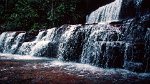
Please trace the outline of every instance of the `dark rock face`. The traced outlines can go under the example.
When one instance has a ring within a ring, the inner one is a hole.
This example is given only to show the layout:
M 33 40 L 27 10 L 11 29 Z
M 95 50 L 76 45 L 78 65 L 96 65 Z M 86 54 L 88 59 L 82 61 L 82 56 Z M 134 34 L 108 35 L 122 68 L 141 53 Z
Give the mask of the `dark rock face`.
M 123 32 L 124 36 L 123 40 L 127 43 L 129 43 L 126 46 L 125 55 L 125 59 L 126 61 L 124 67 L 125 65 L 125 68 L 135 71 L 150 71 L 149 66 L 149 60 L 150 62 L 149 58 L 150 54 L 149 53 L 149 32 L 150 34 L 149 29 L 149 25 L 145 24 L 146 23 L 150 21 L 150 19 L 147 18 L 150 18 L 150 15 L 145 15 L 140 18 L 132 19 L 131 21 L 131 19 L 127 21 L 125 21 L 123 28 L 124 29 Z M 135 67 L 130 67 L 133 66 Z
M 116 0 L 80 0 L 80 2 L 78 6 L 79 9 L 81 10 L 81 9 L 86 12 L 86 15 L 97 9 L 97 8 L 110 3 Z
M 25 40 L 24 41 L 26 42 L 33 41 L 37 35 L 38 35 L 39 31 L 30 31 L 32 32 L 27 32 L 25 36 Z
M 150 13 L 150 5 L 148 5 L 149 1 L 150 0 L 123 0 L 122 6 L 120 14 L 120 19 L 125 19 L 129 18 L 138 17 L 143 15 L 148 14 Z

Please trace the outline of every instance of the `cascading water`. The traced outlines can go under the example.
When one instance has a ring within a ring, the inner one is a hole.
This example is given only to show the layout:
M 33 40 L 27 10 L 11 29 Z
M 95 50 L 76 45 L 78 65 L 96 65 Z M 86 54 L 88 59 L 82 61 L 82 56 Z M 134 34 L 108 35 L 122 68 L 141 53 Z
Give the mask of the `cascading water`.
M 37 35 L 35 40 L 30 42 L 24 42 L 20 48 L 18 49 L 17 53 L 19 54 L 26 55 L 37 56 L 41 56 L 45 54 L 45 53 L 49 53 L 47 52 L 48 48 L 49 45 L 51 41 L 52 43 L 52 38 L 54 34 L 54 28 L 50 29 L 46 31 L 40 31 L 38 35 Z M 47 34 L 44 34 L 45 33 Z
M 16 37 L 16 33 L 18 32 L 12 32 L 8 33 L 6 32 L 2 33 L 0 37 L 1 37 L 1 42 L 0 40 L 1 46 L 0 44 L 1 48 L 2 48 L 1 51 L 3 53 L 9 53 L 14 54 L 14 53 L 22 55 L 40 56 L 47 56 L 51 55 L 49 53 L 53 52 L 53 50 L 56 50 L 52 47 L 54 46 L 58 47 L 58 50 L 54 52 L 58 53 L 58 58 L 61 58 L 62 55 L 70 38 L 74 38 L 72 36 L 75 31 L 77 28 L 78 27 L 82 25 L 68 25 L 67 27 L 63 27 L 63 26 L 59 28 L 54 28 L 46 30 L 40 31 L 38 35 L 36 36 L 35 40 L 28 42 L 21 42 L 26 33 L 19 33 Z M 4 48 L 1 47 L 5 46 Z M 59 34 L 59 38 L 58 36 Z M 60 33 L 61 32 L 63 33 Z
M 26 33 L 22 33 L 18 34 L 15 38 L 10 50 L 11 53 L 15 53 L 16 51 L 20 45 L 20 44 L 24 38 L 25 34 Z
M 81 57 L 81 61 L 82 63 L 86 63 L 99 66 L 106 67 L 110 67 L 109 63 L 113 64 L 111 66 L 115 65 L 116 61 L 120 60 L 124 61 L 120 58 L 123 56 L 119 57 L 121 55 L 122 55 L 123 50 L 122 52 L 121 50 L 123 46 L 124 42 L 120 39 L 122 35 L 121 34 L 120 27 L 114 27 L 109 25 L 105 25 L 99 24 L 97 25 L 92 27 L 91 33 L 87 41 L 84 45 L 83 50 Z M 118 57 L 116 56 L 118 53 Z M 119 62 L 118 64 L 120 64 Z
M 61 41 L 58 48 L 58 59 L 63 60 L 63 54 L 66 52 L 64 52 L 67 46 L 68 42 L 70 38 L 73 38 L 72 35 L 73 37 L 73 34 L 79 25 L 73 25 L 66 28 L 67 29 L 62 35 L 60 39 L 61 39 Z
M 3 53 L 15 53 L 20 44 L 24 38 L 25 33 L 19 33 L 18 36 L 16 32 L 11 32 L 13 33 L 9 32 L 5 32 L 3 33 L 2 33 L 0 37 L 1 37 L 0 45 L 1 43 L 0 47 L 2 48 L 1 51 Z
M 1 34 L 0 37 L 0 52 L 2 52 L 4 43 L 5 38 L 7 34 L 7 32 L 5 32 Z
M 23 55 L 29 55 L 33 57 L 36 56 L 44 57 L 45 56 L 51 58 L 56 58 L 60 60 L 79 62 L 81 63 L 108 68 L 116 67 L 119 68 L 123 68 L 128 69 L 134 66 L 130 66 L 131 64 L 135 66 L 134 67 L 138 66 L 142 66 L 142 63 L 146 65 L 147 71 L 149 71 L 147 67 L 149 67 L 149 60 L 145 62 L 141 61 L 138 57 L 135 56 L 139 56 L 134 48 L 138 48 L 137 47 L 134 42 L 141 42 L 140 38 L 146 34 L 142 33 L 138 32 L 141 37 L 138 37 L 138 35 L 134 35 L 136 31 L 140 31 L 144 32 L 147 30 L 143 29 L 134 29 L 136 28 L 140 28 L 139 26 L 133 27 L 131 30 L 130 28 L 132 25 L 131 21 L 123 26 L 121 22 L 117 22 L 117 21 L 109 23 L 108 22 L 109 21 L 119 20 L 119 16 L 121 8 L 122 2 L 124 0 L 115 0 L 115 1 L 99 8 L 95 11 L 90 14 L 86 23 L 88 23 L 87 24 L 83 26 L 79 25 L 64 25 L 59 28 L 52 28 L 47 30 L 43 30 L 39 32 L 39 33 L 35 38 L 30 40 L 31 41 L 25 41 L 27 37 L 27 33 L 9 32 L 5 32 L 0 35 L 0 52 L 3 53 L 7 53 Z M 150 57 L 146 51 L 147 54 L 140 53 L 144 60 Z M 137 2 L 134 0 L 138 6 L 140 4 L 142 0 L 137 0 Z M 145 45 L 144 46 L 145 49 L 143 49 L 143 44 L 140 44 L 141 47 L 142 45 L 142 49 L 147 51 L 150 49 L 149 48 L 145 48 Z M 146 41 L 146 45 L 148 45 L 149 40 L 147 37 L 148 41 Z M 102 24 L 100 23 L 102 22 L 106 22 L 108 23 Z M 145 52 L 140 49 L 138 50 L 144 52 Z M 135 36 L 136 40 L 133 40 Z M 149 35 L 148 31 L 147 35 Z M 132 32 L 130 31 L 135 30 Z M 130 34 L 132 33 L 133 35 Z
M 49 29 L 48 28 L 47 33 L 44 37 L 40 38 L 42 39 L 42 41 L 48 40 L 53 41 L 53 39 L 56 28 L 51 28 L 53 29 Z
M 4 47 L 3 53 L 11 52 L 10 49 L 12 45 L 13 39 L 15 38 L 16 32 L 12 32 L 14 33 L 7 33 L 6 38 L 4 41 L 4 44 L 3 47 L 4 45 L 3 49 Z
M 40 33 L 36 36 L 36 40 L 34 41 L 40 41 L 41 39 L 44 35 L 45 31 L 43 31 L 39 32 Z
M 96 10 L 90 14 L 88 19 L 86 23 L 89 24 L 91 24 L 101 22 L 107 22 L 115 20 L 118 20 L 119 19 L 120 9 L 121 11 L 122 0 L 115 0 L 115 1 L 111 3 L 101 7 Z

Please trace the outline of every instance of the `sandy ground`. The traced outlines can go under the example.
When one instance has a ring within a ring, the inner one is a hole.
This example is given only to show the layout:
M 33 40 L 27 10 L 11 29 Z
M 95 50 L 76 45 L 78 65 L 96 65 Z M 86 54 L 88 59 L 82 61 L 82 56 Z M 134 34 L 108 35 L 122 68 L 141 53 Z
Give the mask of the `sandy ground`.
M 31 61 L 33 60 L 28 61 L 14 60 L 0 60 L 0 84 L 150 84 L 150 77 L 145 76 L 141 77 L 134 73 L 127 72 L 123 71 L 112 71 L 106 70 L 106 71 L 102 69 L 96 70 L 92 68 L 88 67 L 84 67 L 84 65 L 81 65 L 79 66 L 83 68 L 76 67 L 78 66 L 63 65 L 60 63 L 53 63 L 57 65 L 53 65 L 50 61 L 41 61 L 37 60 Z M 144 77 L 146 78 L 143 78 Z

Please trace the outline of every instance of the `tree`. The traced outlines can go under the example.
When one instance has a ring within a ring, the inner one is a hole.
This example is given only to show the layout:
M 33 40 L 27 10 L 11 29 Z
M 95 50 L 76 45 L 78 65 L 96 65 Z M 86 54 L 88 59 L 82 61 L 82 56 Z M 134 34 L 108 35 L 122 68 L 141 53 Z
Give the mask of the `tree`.
M 29 30 L 33 30 L 44 29 L 56 26 L 59 26 L 63 24 L 74 24 L 78 22 L 81 17 L 80 12 L 78 12 L 77 7 L 79 0 L 1 0 L 0 7 L 0 23 L 1 31 L 3 30 L 7 31 L 10 30 L 24 30 L 28 31 Z

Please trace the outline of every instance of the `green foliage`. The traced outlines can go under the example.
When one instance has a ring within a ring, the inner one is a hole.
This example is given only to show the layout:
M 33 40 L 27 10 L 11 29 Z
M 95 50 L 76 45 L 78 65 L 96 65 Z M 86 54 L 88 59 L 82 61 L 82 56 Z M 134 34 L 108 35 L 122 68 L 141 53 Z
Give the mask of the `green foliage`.
M 35 30 L 45 28 L 43 29 L 55 26 L 59 26 L 66 23 L 76 23 L 80 16 L 76 11 L 77 11 L 77 5 L 79 1 L 77 0 L 2 0 L 0 4 L 0 28 L 1 26 L 0 31 L 13 30 Z

